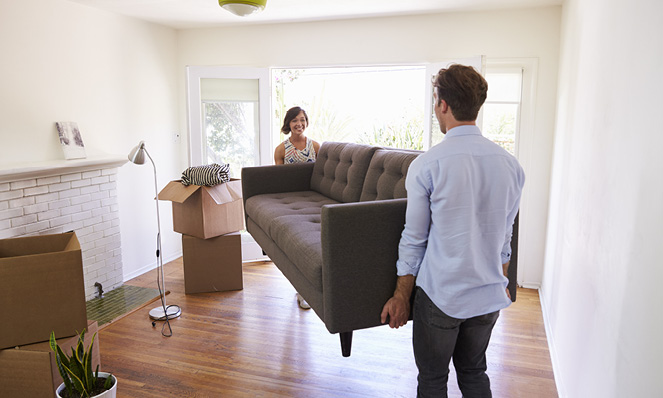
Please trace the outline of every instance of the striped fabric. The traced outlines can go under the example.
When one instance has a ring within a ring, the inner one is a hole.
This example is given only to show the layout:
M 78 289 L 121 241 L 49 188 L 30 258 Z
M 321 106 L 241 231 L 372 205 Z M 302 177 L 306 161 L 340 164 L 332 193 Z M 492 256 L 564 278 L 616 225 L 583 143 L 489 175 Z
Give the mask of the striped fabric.
M 187 168 L 182 174 L 181 182 L 184 186 L 192 185 L 211 186 L 230 181 L 229 168 L 229 164 L 220 165 L 215 163 L 208 165 L 198 166 Z
M 303 150 L 299 150 L 291 143 L 288 137 L 284 142 L 285 150 L 284 163 L 287 164 L 294 163 L 298 163 L 315 162 L 316 158 L 316 154 L 313 145 L 313 141 L 307 137 L 306 140 L 306 146 Z

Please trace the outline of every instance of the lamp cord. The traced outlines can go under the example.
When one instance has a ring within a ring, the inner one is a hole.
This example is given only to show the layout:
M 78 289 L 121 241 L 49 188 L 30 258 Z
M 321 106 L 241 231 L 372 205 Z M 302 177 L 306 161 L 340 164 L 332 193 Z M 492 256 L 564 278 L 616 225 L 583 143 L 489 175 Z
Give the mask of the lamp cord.
M 161 287 L 164 281 L 159 276 L 160 272 L 157 269 L 157 286 L 159 289 L 159 297 L 161 300 L 161 306 L 163 309 L 164 316 L 158 319 L 155 319 L 155 321 L 165 321 L 161 327 L 161 334 L 165 337 L 171 337 L 173 334 L 173 329 L 170 325 L 170 319 L 168 316 L 168 310 L 172 307 L 177 307 L 177 309 L 181 311 L 180 306 L 175 304 L 166 305 L 164 298 L 166 294 L 166 287 Z M 163 271 L 163 261 L 161 255 L 161 240 L 159 234 L 157 234 L 157 259 L 158 263 L 161 268 L 161 271 Z M 156 326 L 154 321 L 151 326 Z M 168 327 L 168 331 L 166 331 L 166 326 Z
M 171 325 L 167 310 L 171 307 L 180 307 L 176 305 L 170 305 L 166 306 L 164 298 L 165 296 L 165 283 L 162 290 L 162 285 L 164 281 L 160 277 L 160 270 L 161 274 L 163 270 L 163 265 L 161 253 L 161 247 L 160 232 L 158 232 L 157 237 L 157 251 L 156 249 L 157 262 L 161 269 L 157 271 L 157 283 L 161 304 L 164 310 L 164 317 L 155 320 L 158 321 L 165 321 L 162 327 L 161 334 L 165 337 L 171 337 L 173 334 Z M 168 327 L 168 331 L 166 333 L 166 326 Z

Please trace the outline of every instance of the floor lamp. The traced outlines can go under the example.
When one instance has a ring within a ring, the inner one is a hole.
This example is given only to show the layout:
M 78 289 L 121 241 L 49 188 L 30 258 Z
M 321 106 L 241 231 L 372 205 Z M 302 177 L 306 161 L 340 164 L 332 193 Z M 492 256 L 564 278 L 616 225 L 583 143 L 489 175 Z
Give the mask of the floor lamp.
M 154 174 L 155 198 L 158 230 L 157 239 L 157 249 L 156 253 L 158 270 L 157 271 L 157 283 L 159 288 L 162 305 L 149 311 L 150 318 L 157 320 L 163 320 L 167 321 L 170 319 L 175 318 L 181 315 L 181 308 L 176 305 L 166 305 L 165 288 L 165 283 L 163 265 L 161 246 L 161 235 L 158 197 L 157 178 L 157 172 L 155 164 L 153 160 L 146 149 L 144 141 L 140 141 L 138 145 L 132 149 L 128 156 L 128 158 L 133 164 L 145 164 L 145 154 L 153 164 Z M 159 272 L 161 280 L 159 284 Z

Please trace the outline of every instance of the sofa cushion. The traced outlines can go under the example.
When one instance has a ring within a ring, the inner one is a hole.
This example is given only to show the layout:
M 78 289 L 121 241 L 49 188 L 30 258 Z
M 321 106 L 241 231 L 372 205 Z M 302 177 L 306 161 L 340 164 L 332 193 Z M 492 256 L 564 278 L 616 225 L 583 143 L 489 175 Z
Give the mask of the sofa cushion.
M 377 147 L 358 144 L 331 142 L 324 142 L 321 147 L 313 171 L 311 182 L 311 189 L 337 201 L 345 203 L 359 201 L 367 170 L 374 152 L 379 148 Z
M 290 260 L 311 284 L 313 286 L 320 291 L 322 291 L 322 259 L 320 214 L 303 214 L 279 217 L 273 220 L 273 225 L 271 229 L 273 232 L 272 238 L 279 248 L 287 255 Z
M 249 216 L 278 246 L 283 252 L 287 253 L 290 260 L 315 288 L 322 289 L 322 266 L 320 224 L 322 206 L 328 204 L 337 204 L 338 202 L 312 191 L 295 192 L 255 195 L 246 200 L 245 211 Z
M 405 180 L 410 163 L 422 152 L 410 150 L 390 149 L 380 149 L 376 151 L 371 160 L 366 176 L 359 201 L 385 200 L 389 199 L 406 198 L 407 194 L 405 188 Z

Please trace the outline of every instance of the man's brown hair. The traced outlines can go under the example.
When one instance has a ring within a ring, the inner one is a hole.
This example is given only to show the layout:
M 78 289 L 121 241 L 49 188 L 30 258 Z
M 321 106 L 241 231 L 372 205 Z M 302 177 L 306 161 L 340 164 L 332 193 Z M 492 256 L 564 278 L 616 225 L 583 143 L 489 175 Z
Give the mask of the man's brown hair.
M 441 69 L 433 79 L 433 85 L 436 91 L 438 100 L 445 100 L 456 120 L 461 121 L 473 121 L 477 119 L 479 110 L 486 99 L 488 86 L 486 81 L 473 67 L 456 64 L 454 64 L 445 69 Z

